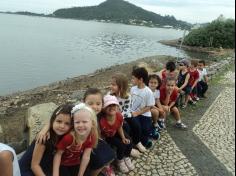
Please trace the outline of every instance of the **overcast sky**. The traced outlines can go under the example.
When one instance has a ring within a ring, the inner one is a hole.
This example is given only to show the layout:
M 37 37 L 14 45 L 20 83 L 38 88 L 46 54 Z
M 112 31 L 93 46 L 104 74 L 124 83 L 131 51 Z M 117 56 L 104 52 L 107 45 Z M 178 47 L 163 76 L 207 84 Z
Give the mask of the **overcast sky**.
M 126 0 L 147 10 L 152 11 L 158 14 L 163 15 L 174 15 L 177 19 L 186 21 L 192 23 L 198 23 L 209 22 L 217 18 L 221 13 L 227 18 L 235 18 L 235 0 Z M 84 6 L 97 5 L 106 0 L 0 0 L 0 11 L 28 11 L 38 13 L 43 13 L 47 14 L 51 13 L 57 9 L 75 6 Z

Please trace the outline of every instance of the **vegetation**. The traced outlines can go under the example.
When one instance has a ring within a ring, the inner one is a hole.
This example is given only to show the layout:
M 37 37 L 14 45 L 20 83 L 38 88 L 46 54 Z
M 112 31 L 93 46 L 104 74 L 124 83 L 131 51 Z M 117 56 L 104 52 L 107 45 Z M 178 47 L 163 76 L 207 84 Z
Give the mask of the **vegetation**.
M 65 9 L 60 9 L 56 11 L 51 15 L 55 17 L 66 18 L 80 19 L 89 20 L 96 20 L 103 21 L 111 22 L 109 21 L 115 22 L 129 24 L 149 26 L 157 26 L 161 27 L 166 26 L 171 26 L 175 28 L 190 29 L 191 24 L 180 20 L 176 20 L 174 16 L 162 16 L 145 10 L 130 3 L 123 0 L 108 0 L 97 6 L 83 7 L 76 7 Z
M 193 30 L 185 37 L 184 42 L 185 45 L 195 46 L 208 47 L 221 48 L 219 47 L 226 48 L 235 48 L 235 20 L 231 19 L 225 19 L 221 16 L 216 20 L 215 20 L 206 26 L 198 28 Z

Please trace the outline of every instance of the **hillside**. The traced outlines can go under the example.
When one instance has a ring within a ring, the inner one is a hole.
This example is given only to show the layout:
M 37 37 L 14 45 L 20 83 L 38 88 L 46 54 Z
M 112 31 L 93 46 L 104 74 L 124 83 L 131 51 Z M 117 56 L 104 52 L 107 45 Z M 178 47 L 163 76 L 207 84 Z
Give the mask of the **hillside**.
M 172 16 L 162 16 L 149 11 L 147 11 L 130 3 L 123 0 L 108 0 L 104 2 L 97 6 L 81 7 L 76 7 L 56 10 L 51 16 L 62 18 L 82 19 L 85 20 L 94 20 L 112 22 L 146 26 L 159 27 L 171 26 L 175 28 L 190 29 L 191 24 L 183 21 L 177 20 Z

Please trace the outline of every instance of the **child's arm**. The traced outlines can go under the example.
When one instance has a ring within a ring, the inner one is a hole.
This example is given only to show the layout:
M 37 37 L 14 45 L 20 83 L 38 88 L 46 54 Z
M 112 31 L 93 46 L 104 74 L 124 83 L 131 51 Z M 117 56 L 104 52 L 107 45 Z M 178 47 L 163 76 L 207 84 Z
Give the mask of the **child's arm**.
M 41 144 L 37 144 L 36 142 L 35 147 L 33 153 L 31 164 L 31 168 L 35 176 L 45 176 L 45 175 L 40 165 L 40 163 L 41 161 L 46 148 L 45 145 Z
M 64 151 L 62 150 L 57 150 L 56 154 L 54 155 L 53 166 L 53 176 L 59 176 L 59 169 L 61 161 L 61 158 Z
M 129 144 L 130 142 L 130 140 L 125 137 L 124 132 L 122 126 L 117 130 L 119 131 L 117 131 L 122 140 L 123 143 L 125 144 Z
M 192 86 L 192 91 L 194 88 L 194 86 L 195 88 L 198 82 L 199 77 L 199 73 L 197 73 L 194 77 L 195 79 L 194 84 Z
M 36 138 L 36 143 L 44 144 L 48 139 L 50 139 L 49 129 L 50 127 L 48 122 L 46 125 L 45 123 L 45 125 L 37 135 Z
M 209 78 L 207 77 L 209 76 L 205 75 L 204 78 L 205 83 L 208 83 Z
M 140 110 L 141 111 L 132 112 L 132 116 L 135 117 L 136 117 L 145 113 L 146 112 L 150 111 L 151 107 L 146 107 Z
M 92 150 L 91 148 L 86 148 L 84 151 L 81 162 L 79 171 L 78 176 L 84 176 L 84 174 L 90 160 L 90 157 Z
M 184 84 L 178 89 L 180 90 L 184 89 L 187 85 L 189 81 L 190 75 L 191 74 L 187 74 L 186 79 L 185 77 L 185 81 Z
M 164 111 L 159 98 L 157 100 L 156 106 L 157 105 L 159 111 L 164 112 Z

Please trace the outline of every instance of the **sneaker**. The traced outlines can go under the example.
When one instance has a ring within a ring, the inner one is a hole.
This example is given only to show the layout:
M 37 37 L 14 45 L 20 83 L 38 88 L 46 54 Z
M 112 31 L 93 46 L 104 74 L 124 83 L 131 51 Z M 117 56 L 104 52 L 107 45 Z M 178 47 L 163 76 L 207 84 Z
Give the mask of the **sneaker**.
M 110 166 L 112 165 L 108 165 L 107 167 L 106 165 L 102 171 L 102 174 L 105 176 L 115 176 L 115 173 L 112 167 Z
M 135 167 L 130 158 L 128 157 L 124 159 L 125 163 L 129 170 L 130 171 L 134 170 L 135 168 Z
M 181 123 L 176 123 L 175 126 L 177 128 L 185 130 L 187 129 L 187 126 L 185 124 Z
M 193 100 L 195 101 L 199 101 L 201 99 L 198 97 L 194 97 Z
M 145 147 L 143 146 L 141 142 L 139 142 L 136 146 L 139 151 L 143 153 L 147 151 Z
M 162 121 L 158 120 L 158 124 L 161 129 L 166 129 L 166 126 L 164 121 Z
M 139 158 L 141 154 L 138 150 L 134 149 L 132 149 L 130 155 L 135 158 Z
M 159 140 L 160 138 L 160 134 L 156 128 L 153 128 L 152 133 L 151 132 L 150 137 L 154 139 L 155 140 Z
M 197 102 L 193 100 L 189 100 L 189 103 L 193 105 L 196 105 Z
M 151 148 L 153 144 L 151 140 L 149 139 L 146 144 L 145 146 L 148 150 L 149 149 Z
M 129 171 L 128 167 L 127 167 L 125 162 L 122 158 L 122 160 L 118 160 L 117 167 L 118 165 L 119 170 L 123 173 L 128 173 Z
M 187 104 L 184 104 L 180 107 L 183 109 L 185 109 L 187 106 Z

